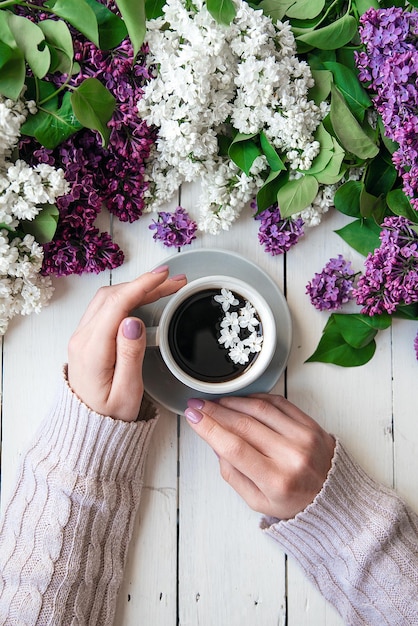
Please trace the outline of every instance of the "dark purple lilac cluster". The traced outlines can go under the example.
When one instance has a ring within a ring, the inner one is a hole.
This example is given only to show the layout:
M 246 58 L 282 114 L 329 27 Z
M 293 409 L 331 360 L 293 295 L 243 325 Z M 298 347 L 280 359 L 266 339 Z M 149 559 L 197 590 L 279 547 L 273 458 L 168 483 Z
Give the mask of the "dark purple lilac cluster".
M 418 54 L 417 46 L 418 24 L 418 10 L 408 11 L 400 7 L 390 7 L 378 10 L 371 8 L 361 16 L 359 32 L 366 51 L 358 53 L 356 59 L 360 80 L 368 85 L 369 89 L 375 93 L 374 104 L 384 123 L 386 136 L 399 144 L 399 148 L 393 155 L 393 162 L 403 181 L 404 192 L 409 197 L 414 208 L 418 210 Z
M 98 272 L 121 265 L 125 256 L 117 245 L 112 242 L 109 234 L 99 232 L 94 223 L 103 205 L 121 221 L 132 222 L 140 218 L 145 205 L 144 192 L 149 185 L 144 179 L 145 164 L 157 133 L 138 117 L 137 102 L 143 94 L 143 86 L 150 76 L 144 62 L 145 46 L 133 64 L 133 52 L 131 43 L 127 38 L 115 49 L 103 51 L 77 33 L 73 40 L 76 61 L 80 64 L 81 72 L 70 80 L 75 87 L 88 77 L 95 77 L 105 85 L 116 99 L 116 108 L 110 123 L 111 133 L 108 147 L 103 149 L 98 133 L 85 129 L 77 133 L 52 150 L 46 149 L 33 139 L 24 138 L 20 145 L 21 156 L 30 164 L 45 162 L 64 169 L 65 176 L 71 187 L 70 193 L 56 202 L 60 213 L 58 227 L 53 241 L 44 246 L 44 262 L 42 272 L 58 276 L 88 272 Z M 59 86 L 62 76 L 58 75 L 52 78 Z M 100 0 L 113 10 L 114 3 Z M 37 19 L 42 19 L 38 12 Z
M 320 273 L 316 273 L 311 281 L 309 281 L 306 287 L 306 292 L 310 297 L 311 302 L 319 311 L 334 311 L 339 309 L 353 297 L 353 286 L 356 275 L 349 261 L 344 260 L 341 254 L 336 258 L 331 258 Z
M 371 316 L 385 312 L 390 314 L 395 312 L 398 306 L 412 304 L 418 302 L 418 235 L 410 221 L 403 217 L 386 217 L 383 222 L 380 235 L 381 243 L 380 247 L 368 255 L 365 262 L 365 272 L 359 279 L 356 288 L 353 293 L 358 304 L 363 305 L 362 312 Z
M 291 247 L 295 245 L 304 234 L 304 221 L 300 218 L 282 218 L 277 203 L 255 216 L 255 219 L 261 222 L 259 227 L 258 238 L 260 243 L 264 248 L 265 252 L 269 253 L 273 256 L 288 252 Z M 256 208 L 256 203 L 251 203 L 251 208 Z
M 158 212 L 158 218 L 148 227 L 152 230 L 155 230 L 153 237 L 156 241 L 161 241 L 167 247 L 182 247 L 192 242 L 196 237 L 197 224 L 189 216 L 186 210 L 179 205 L 174 212 Z

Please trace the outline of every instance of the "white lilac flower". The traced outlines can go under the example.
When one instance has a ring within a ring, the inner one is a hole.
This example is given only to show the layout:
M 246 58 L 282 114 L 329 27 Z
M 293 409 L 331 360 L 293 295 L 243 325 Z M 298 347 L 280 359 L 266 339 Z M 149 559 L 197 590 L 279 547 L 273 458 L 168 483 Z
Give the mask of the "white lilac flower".
M 239 314 L 239 326 L 242 328 L 247 328 L 252 333 L 259 324 L 259 321 L 256 316 L 256 312 L 253 306 L 247 301 L 244 306 L 240 309 Z
M 255 330 L 261 325 L 255 309 L 249 301 L 241 302 L 235 297 L 231 291 L 222 288 L 220 295 L 214 296 L 214 301 L 221 305 L 224 313 L 223 319 L 220 322 L 220 332 L 218 335 L 218 342 L 229 350 L 228 356 L 235 364 L 246 364 L 249 360 L 249 355 L 257 353 L 261 351 L 263 340 L 263 335 Z M 230 311 L 230 307 L 236 307 L 236 310 Z
M 17 314 L 28 315 L 34 312 L 39 313 L 43 307 L 47 305 L 53 293 L 52 282 L 50 278 L 41 276 L 40 272 L 43 256 L 43 249 L 34 239 L 32 235 L 26 235 L 23 239 L 16 237 L 9 243 L 9 234 L 4 228 L 0 232 L 0 334 L 5 334 L 10 320 Z
M 34 220 L 46 203 L 53 204 L 58 197 L 68 192 L 69 186 L 65 179 L 63 170 L 43 163 L 33 168 L 21 159 L 13 160 L 12 155 L 17 146 L 20 135 L 20 128 L 26 119 L 28 110 L 35 112 L 34 103 L 21 100 L 16 102 L 0 97 L 0 224 L 8 227 L 0 229 L 0 334 L 4 334 L 11 319 L 17 314 L 27 315 L 33 312 L 38 313 L 48 302 L 53 292 L 51 279 L 40 275 L 43 259 L 43 247 L 37 243 L 32 235 L 18 237 L 14 231 L 21 230 L 21 220 Z
M 159 131 L 156 148 L 147 165 L 146 178 L 150 183 L 146 199 L 149 210 L 156 210 L 173 196 L 182 182 L 201 180 L 201 192 L 197 207 L 200 213 L 199 229 L 214 234 L 228 229 L 265 182 L 266 157 L 257 158 L 248 177 L 227 157 L 219 156 L 217 136 L 228 126 L 241 133 L 264 133 L 277 150 L 287 158 L 290 169 L 308 169 L 319 150 L 319 144 L 313 139 L 314 132 L 328 110 L 308 99 L 308 91 L 313 82 L 308 63 L 297 59 L 295 42 L 289 23 L 274 22 L 260 10 L 255 10 L 243 0 L 234 0 L 237 14 L 229 26 L 218 24 L 210 15 L 203 0 L 166 0 L 163 16 L 147 22 L 147 37 L 149 48 L 147 61 L 155 77 L 144 87 L 144 95 L 138 103 L 139 114 L 150 124 L 157 126 Z
M 238 333 L 234 330 L 230 328 L 222 328 L 218 340 L 219 344 L 224 344 L 225 348 L 230 348 L 234 346 L 237 342 L 239 340 Z
M 249 348 L 245 346 L 243 342 L 237 342 L 230 350 L 228 355 L 233 362 L 237 364 L 244 364 L 248 363 L 250 350 Z
M 255 353 L 261 351 L 262 347 L 263 340 L 263 336 L 259 335 L 258 335 L 256 331 L 252 332 L 250 336 L 243 340 L 243 344 L 249 348 L 250 353 Z
M 222 288 L 219 295 L 214 296 L 214 300 L 220 304 L 221 304 L 223 311 L 227 312 L 231 306 L 235 306 L 239 304 L 239 300 L 234 296 L 233 292 L 227 289 Z
M 220 324 L 221 328 L 228 328 L 237 334 L 240 332 L 241 322 L 236 311 L 231 312 L 227 311 L 223 319 Z

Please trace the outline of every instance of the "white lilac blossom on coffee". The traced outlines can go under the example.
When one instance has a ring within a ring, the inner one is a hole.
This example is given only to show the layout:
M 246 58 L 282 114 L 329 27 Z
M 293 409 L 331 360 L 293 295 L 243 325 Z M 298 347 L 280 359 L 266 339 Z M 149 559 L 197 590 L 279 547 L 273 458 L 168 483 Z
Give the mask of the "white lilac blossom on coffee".
M 242 209 L 255 195 L 264 182 L 267 163 L 264 156 L 256 157 L 248 177 L 230 158 L 219 154 L 218 137 L 230 125 L 229 131 L 250 134 L 263 132 L 287 162 L 290 172 L 308 170 L 320 147 L 313 134 L 327 112 L 327 104 L 317 105 L 308 99 L 308 89 L 314 85 L 309 66 L 297 58 L 295 41 L 288 23 L 274 22 L 259 10 L 255 10 L 242 0 L 234 0 L 237 9 L 235 18 L 229 26 L 218 24 L 210 15 L 203 0 L 167 0 L 162 17 L 147 22 L 148 64 L 155 69 L 155 78 L 149 82 L 138 105 L 139 114 L 149 123 L 158 127 L 158 139 L 148 165 L 148 210 L 155 210 L 172 197 L 182 182 L 201 181 L 201 193 L 198 205 L 200 213 L 199 229 L 214 234 L 230 227 Z
M 40 275 L 43 258 L 43 248 L 32 235 L 24 235 L 19 232 L 19 226 L 22 220 L 33 220 L 46 203 L 53 204 L 57 198 L 68 191 L 68 185 L 64 178 L 64 172 L 46 164 L 40 164 L 33 169 L 22 160 L 12 158 L 20 136 L 20 129 L 25 120 L 29 109 L 34 110 L 31 102 L 14 101 L 0 97 L 0 334 L 5 334 L 9 322 L 16 314 L 27 315 L 33 312 L 39 312 L 48 302 L 53 292 L 51 279 Z
M 217 341 L 225 348 L 228 349 L 228 356 L 234 363 L 243 365 L 249 362 L 250 354 L 257 353 L 261 351 L 263 340 L 263 335 L 259 332 L 260 322 L 255 309 L 249 301 L 245 301 L 244 306 L 240 306 L 240 301 L 236 297 L 232 291 L 222 288 L 220 294 L 214 296 L 214 300 L 221 305 L 224 315 L 220 323 L 220 333 Z M 235 310 L 231 310 L 232 306 Z

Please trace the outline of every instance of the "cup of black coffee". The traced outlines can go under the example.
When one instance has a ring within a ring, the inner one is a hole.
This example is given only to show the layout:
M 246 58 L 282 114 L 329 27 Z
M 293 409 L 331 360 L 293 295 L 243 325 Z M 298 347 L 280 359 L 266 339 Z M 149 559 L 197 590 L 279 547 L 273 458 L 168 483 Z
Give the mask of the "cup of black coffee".
M 269 365 L 276 348 L 276 328 L 274 316 L 268 304 L 255 288 L 236 278 L 220 275 L 201 277 L 189 283 L 168 299 L 157 327 L 147 328 L 147 348 L 159 349 L 166 366 L 179 381 L 198 392 L 218 395 L 236 392 L 248 386 L 260 377 Z

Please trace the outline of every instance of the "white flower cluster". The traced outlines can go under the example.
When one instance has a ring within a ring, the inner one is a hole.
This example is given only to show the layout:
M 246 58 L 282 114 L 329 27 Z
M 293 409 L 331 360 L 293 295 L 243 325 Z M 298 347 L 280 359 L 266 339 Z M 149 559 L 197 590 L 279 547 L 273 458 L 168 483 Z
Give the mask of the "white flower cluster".
M 155 68 L 155 78 L 149 82 L 138 105 L 139 112 L 146 121 L 159 129 L 156 151 L 151 157 L 147 175 L 150 185 L 148 192 L 149 210 L 154 210 L 169 199 L 183 181 L 202 180 L 202 191 L 199 206 L 201 216 L 199 228 L 214 234 L 230 226 L 246 203 L 254 197 L 263 183 L 261 172 L 267 167 L 264 157 L 257 158 L 248 177 L 228 157 L 219 155 L 218 136 L 230 123 L 238 133 L 255 134 L 263 131 L 269 140 L 287 160 L 290 169 L 308 169 L 321 148 L 312 135 L 327 111 L 317 106 L 306 96 L 313 82 L 309 66 L 297 58 L 294 38 L 289 25 L 279 22 L 275 24 L 259 10 L 254 10 L 243 0 L 235 0 L 237 14 L 230 26 L 219 25 L 208 12 L 204 0 L 167 0 L 163 17 L 147 22 L 149 50 L 148 63 Z
M 225 314 L 220 324 L 221 330 L 218 340 L 219 343 L 229 350 L 228 355 L 231 360 L 236 364 L 244 364 L 248 363 L 250 354 L 254 354 L 261 351 L 263 340 L 263 336 L 256 330 L 259 326 L 260 322 L 256 315 L 256 311 L 250 302 L 246 301 L 244 305 L 237 310 L 231 311 L 230 307 L 238 307 L 239 301 L 231 291 L 222 287 L 220 295 L 214 296 L 214 300 L 220 304 Z
M 68 185 L 64 178 L 64 172 L 42 163 L 33 169 L 22 160 L 13 161 L 12 156 L 18 142 L 21 126 L 25 120 L 29 109 L 33 111 L 33 103 L 16 102 L 0 97 L 0 334 L 5 334 L 10 319 L 17 314 L 25 315 L 39 311 L 49 300 L 53 292 L 51 280 L 40 275 L 43 257 L 43 249 L 30 234 L 20 238 L 14 231 L 18 230 L 21 220 L 33 220 L 46 202 L 53 204 L 58 197 L 68 192 Z

